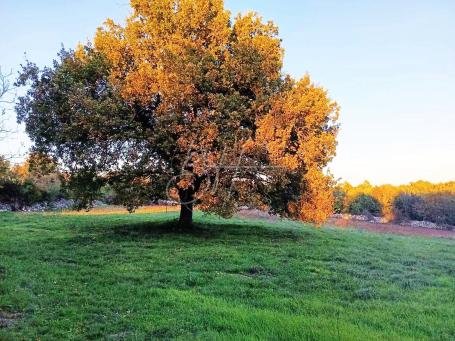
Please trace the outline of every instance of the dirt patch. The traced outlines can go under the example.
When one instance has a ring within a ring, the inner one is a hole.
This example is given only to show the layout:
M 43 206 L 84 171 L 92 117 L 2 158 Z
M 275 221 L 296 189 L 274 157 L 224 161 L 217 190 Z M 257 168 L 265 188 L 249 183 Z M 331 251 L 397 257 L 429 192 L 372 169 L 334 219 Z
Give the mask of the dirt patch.
M 390 233 L 402 235 L 408 235 L 447 238 L 455 240 L 455 231 L 437 229 L 403 225 L 394 224 L 390 223 L 372 222 L 358 220 L 338 218 L 336 217 L 329 219 L 325 226 L 330 227 L 337 227 L 346 229 L 351 228 L 366 230 L 381 233 Z M 240 218 L 265 220 L 273 222 L 281 220 L 279 216 L 271 215 L 265 212 L 255 209 L 245 209 L 240 211 L 235 215 Z
M 272 215 L 266 212 L 256 209 L 241 209 L 240 211 L 236 213 L 236 216 L 240 218 L 253 219 L 264 220 L 271 221 L 275 221 L 280 220 L 280 216 Z
M 8 312 L 0 311 L 0 328 L 9 328 L 16 324 L 21 317 L 21 314 L 17 313 L 12 313 Z
M 353 228 L 371 231 L 381 233 L 391 233 L 403 235 L 412 235 L 432 237 L 437 237 L 444 238 L 455 239 L 455 231 L 444 230 L 440 230 L 428 228 L 423 228 L 410 226 L 406 226 L 394 224 L 386 224 L 362 221 L 351 220 L 332 218 L 326 223 L 326 226 L 336 227 L 343 228 Z

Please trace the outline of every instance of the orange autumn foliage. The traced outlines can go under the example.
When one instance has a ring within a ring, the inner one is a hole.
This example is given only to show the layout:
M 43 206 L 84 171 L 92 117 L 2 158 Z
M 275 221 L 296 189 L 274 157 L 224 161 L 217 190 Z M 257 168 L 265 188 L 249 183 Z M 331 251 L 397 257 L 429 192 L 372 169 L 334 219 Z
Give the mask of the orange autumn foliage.
M 162 111 L 172 108 L 178 109 L 187 106 L 195 105 L 202 100 L 209 100 L 199 87 L 201 83 L 210 88 L 227 88 L 249 86 L 256 83 L 255 90 L 257 96 L 264 90 L 263 81 L 279 80 L 283 54 L 280 44 L 280 39 L 276 37 L 278 30 L 271 22 L 263 24 L 260 17 L 252 13 L 237 16 L 232 26 L 230 24 L 230 12 L 224 9 L 223 0 L 182 0 L 178 1 L 164 0 L 151 1 L 143 0 L 132 0 L 133 13 L 127 20 L 126 26 L 122 27 L 109 20 L 98 31 L 94 40 L 95 48 L 107 56 L 112 65 L 112 80 L 121 86 L 125 98 L 148 103 L 150 98 L 158 94 L 165 100 L 159 104 Z
M 270 158 L 275 165 L 281 166 L 291 171 L 302 174 L 303 192 L 298 202 L 290 203 L 292 212 L 302 220 L 318 223 L 324 222 L 333 211 L 332 177 L 323 173 L 323 167 L 327 165 L 335 155 L 337 143 L 336 139 L 338 130 L 337 122 L 339 113 L 339 107 L 337 103 L 330 100 L 325 90 L 311 83 L 309 76 L 305 76 L 301 81 L 291 85 L 287 92 L 275 101 L 269 113 L 259 120 L 256 141 L 259 145 L 263 145 L 266 149 Z

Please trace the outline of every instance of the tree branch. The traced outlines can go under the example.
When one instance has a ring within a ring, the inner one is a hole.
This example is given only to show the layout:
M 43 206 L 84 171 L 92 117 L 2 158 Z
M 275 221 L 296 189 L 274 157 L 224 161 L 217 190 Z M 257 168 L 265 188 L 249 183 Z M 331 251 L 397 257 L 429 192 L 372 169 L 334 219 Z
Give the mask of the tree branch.
M 10 104 L 14 103 L 14 99 L 4 99 L 12 90 L 10 79 L 12 75 L 12 70 L 7 74 L 3 74 L 0 66 L 0 104 Z M 4 139 L 6 134 L 11 133 L 5 126 L 6 120 L 7 122 L 6 115 L 6 110 L 4 107 L 0 107 L 0 140 Z

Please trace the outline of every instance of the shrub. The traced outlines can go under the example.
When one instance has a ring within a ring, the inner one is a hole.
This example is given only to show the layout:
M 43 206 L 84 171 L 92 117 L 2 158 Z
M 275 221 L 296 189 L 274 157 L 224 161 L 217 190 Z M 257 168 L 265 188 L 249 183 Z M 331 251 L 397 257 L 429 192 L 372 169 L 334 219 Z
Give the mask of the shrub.
M 423 221 L 423 220 L 435 223 L 442 226 L 455 226 L 455 194 L 438 193 L 436 194 L 430 194 L 421 196 L 404 194 L 397 197 L 394 202 L 394 212 L 397 220 L 414 220 Z
M 393 209 L 395 220 L 399 222 L 407 220 L 424 220 L 424 216 L 423 209 L 424 201 L 422 197 L 417 195 L 409 194 L 401 194 L 396 197 L 393 203 Z
M 4 157 L 0 156 L 0 203 L 10 206 L 13 211 L 21 210 L 28 206 L 38 203 L 45 202 L 53 202 L 63 197 L 61 189 L 61 183 L 59 174 L 51 167 L 49 162 L 43 162 L 44 165 L 38 169 L 39 164 L 36 161 L 36 155 L 33 159 L 31 155 L 24 163 L 16 165 L 11 165 Z M 45 173 L 44 170 L 54 170 L 52 173 Z M 35 168 L 31 167 L 32 163 Z
M 370 195 L 364 194 L 360 194 L 350 203 L 349 208 L 349 213 L 356 215 L 367 215 L 380 216 L 382 211 L 381 205 L 375 198 Z
M 420 208 L 423 212 L 424 220 L 428 221 L 433 222 L 442 226 L 448 225 L 455 226 L 455 195 L 447 194 L 433 194 L 424 196 L 424 205 Z
M 10 205 L 12 211 L 16 211 L 21 210 L 26 206 L 42 201 L 44 194 L 34 183 L 30 181 L 26 181 L 22 183 L 17 181 L 4 181 L 0 186 L 0 202 L 5 204 Z

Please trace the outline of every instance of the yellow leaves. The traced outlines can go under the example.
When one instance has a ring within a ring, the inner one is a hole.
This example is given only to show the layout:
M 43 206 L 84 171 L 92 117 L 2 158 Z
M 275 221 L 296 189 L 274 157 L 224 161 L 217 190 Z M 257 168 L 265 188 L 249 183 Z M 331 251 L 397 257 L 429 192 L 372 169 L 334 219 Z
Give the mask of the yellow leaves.
M 327 97 L 326 91 L 311 84 L 308 76 L 306 76 L 273 104 L 271 111 L 258 121 L 257 142 L 266 148 L 270 157 L 275 164 L 287 167 L 291 170 L 302 169 L 315 166 L 323 168 L 335 155 L 337 128 L 334 124 L 338 116 L 338 105 Z
M 325 175 L 322 170 L 335 155 L 338 128 L 336 124 L 339 109 L 337 104 L 329 99 L 325 90 L 313 85 L 307 76 L 289 88 L 291 89 L 275 100 L 270 111 L 258 121 L 258 128 L 256 136 L 256 141 L 258 145 L 264 146 L 273 164 L 286 168 L 290 172 L 299 173 L 304 187 L 299 202 L 292 202 L 288 204 L 288 210 L 290 215 L 301 219 L 319 224 L 325 221 L 332 212 L 334 199 L 331 186 L 332 182 L 331 176 Z
M 179 107 L 184 103 L 192 100 L 197 93 L 197 79 L 201 73 L 215 78 L 220 76 L 213 72 L 219 59 L 224 59 L 231 31 L 229 25 L 230 13 L 224 9 L 222 0 L 182 0 L 178 1 L 160 0 L 151 1 L 139 0 L 132 0 L 131 4 L 134 10 L 133 14 L 127 21 L 125 29 L 108 20 L 103 29 L 99 29 L 95 39 L 95 47 L 106 54 L 114 67 L 114 78 L 124 78 L 126 86 L 123 93 L 126 99 L 139 100 L 144 104 L 153 95 L 157 93 L 161 94 L 167 103 L 162 104 L 166 107 Z M 200 61 L 212 61 L 211 65 Z
M 124 29 L 119 25 L 115 24 L 110 18 L 105 22 L 103 27 L 98 28 L 94 40 L 94 46 L 96 50 L 103 53 L 107 58 L 112 66 L 111 71 L 111 80 L 114 84 L 118 84 L 117 80 L 123 77 L 128 70 L 131 58 L 131 51 L 125 39 Z
M 338 104 L 335 102 L 330 100 L 326 90 L 311 83 L 311 81 L 308 75 L 307 75 L 298 82 L 292 89 L 287 99 L 284 104 L 284 111 L 294 116 L 298 113 L 300 119 L 304 119 L 307 126 L 311 128 L 314 127 L 320 127 L 326 124 L 333 124 L 338 120 L 339 108 Z
M 309 221 L 318 224 L 324 223 L 331 214 L 332 214 L 333 210 L 334 199 L 332 189 L 332 183 L 333 179 L 328 175 L 324 175 L 320 170 L 313 168 L 306 173 L 304 177 L 306 185 L 306 189 L 302 195 L 300 202 L 300 212 L 299 210 L 300 219 L 304 221 Z
M 176 23 L 182 37 L 186 38 L 192 47 L 197 48 L 205 45 L 208 50 L 213 54 L 224 51 L 230 34 L 229 25 L 230 13 L 224 9 L 223 1 L 219 0 L 214 0 L 210 1 L 204 0 L 182 0 L 178 2 L 178 9 L 176 13 Z
M 256 148 L 256 144 L 253 139 L 250 138 L 244 142 L 242 146 L 242 151 L 247 154 L 253 152 Z
M 122 79 L 123 89 L 122 94 L 128 100 L 138 100 L 145 105 L 152 95 L 161 94 L 163 99 L 162 104 L 163 108 L 179 108 L 191 105 L 199 100 L 201 89 L 206 84 L 234 91 L 233 89 L 253 88 L 257 97 L 281 77 L 281 72 L 283 53 L 277 27 L 271 22 L 263 23 L 260 17 L 252 13 L 237 17 L 233 25 L 230 24 L 230 12 L 224 9 L 223 0 L 132 0 L 133 13 L 128 19 L 124 28 L 109 20 L 98 30 L 94 42 L 95 48 L 104 53 L 110 61 L 113 67 L 112 75 L 114 79 Z
M 155 71 L 151 65 L 147 63 L 144 63 L 137 66 L 137 68 L 134 73 L 130 74 L 127 81 L 124 85 L 122 93 L 126 98 L 137 99 L 141 102 L 146 103 L 150 101 L 150 94 L 156 93 L 160 93 L 160 88 L 159 83 L 155 81 L 156 79 Z
M 14 176 L 18 178 L 21 182 L 23 182 L 28 178 L 31 176 L 29 166 L 30 165 L 28 161 L 26 161 L 21 164 L 16 165 L 12 167 L 11 171 Z
M 393 220 L 394 216 L 393 209 L 393 202 L 395 197 L 399 195 L 399 189 L 391 185 L 383 185 L 381 186 L 377 186 L 373 187 L 371 191 L 371 195 L 378 200 L 382 207 L 383 208 L 382 213 L 384 217 L 388 221 Z
M 75 57 L 79 60 L 82 61 L 84 61 L 86 59 L 86 55 L 85 48 L 83 44 L 79 43 L 76 48 L 74 52 Z

